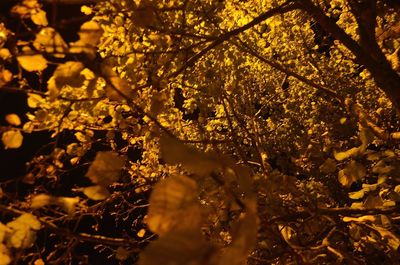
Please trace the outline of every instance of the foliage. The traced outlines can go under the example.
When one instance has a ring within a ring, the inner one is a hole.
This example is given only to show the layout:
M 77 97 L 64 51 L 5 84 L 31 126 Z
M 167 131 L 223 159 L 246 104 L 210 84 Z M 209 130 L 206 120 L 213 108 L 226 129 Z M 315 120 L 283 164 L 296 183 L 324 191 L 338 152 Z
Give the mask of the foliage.
M 4 117 L 5 125 L 1 127 L 3 149 L 17 149 L 24 145 L 24 135 L 50 131 L 52 140 L 49 146 L 40 150 L 28 165 L 26 176 L 0 183 L 0 210 L 4 217 L 0 224 L 0 264 L 24 262 L 38 264 L 67 263 L 94 264 L 92 259 L 76 253 L 77 249 L 87 243 L 114 261 L 129 264 L 214 264 L 393 264 L 399 260 L 400 140 L 399 112 L 400 108 L 399 28 L 400 12 L 396 1 L 314 0 L 293 1 L 269 0 L 200 0 L 121 0 L 101 1 L 91 6 L 77 4 L 86 16 L 74 41 L 66 41 L 41 1 L 23 0 L 11 8 L 11 13 L 23 28 L 23 35 L 6 22 L 0 24 L 0 90 L 25 93 L 30 110 L 25 117 L 10 113 Z M 36 237 L 52 239 L 45 246 Z M 26 192 L 15 192 L 14 186 L 23 186 Z M 112 219 L 111 232 L 103 220 Z

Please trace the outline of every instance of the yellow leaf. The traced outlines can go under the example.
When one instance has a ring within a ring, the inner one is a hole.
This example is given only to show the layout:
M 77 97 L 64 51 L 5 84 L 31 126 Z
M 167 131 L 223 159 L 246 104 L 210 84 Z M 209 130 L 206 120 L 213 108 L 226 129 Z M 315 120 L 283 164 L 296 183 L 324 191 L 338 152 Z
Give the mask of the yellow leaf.
M 7 226 L 14 229 L 26 228 L 27 227 L 34 230 L 39 230 L 41 225 L 37 218 L 33 215 L 29 213 L 24 213 L 11 222 L 7 223 Z
M 81 7 L 81 12 L 85 14 L 85 15 L 89 15 L 92 14 L 93 11 L 92 8 L 89 7 L 85 5 L 84 5 L 82 6 Z
M 61 207 L 63 208 L 63 210 L 69 214 L 73 214 L 75 212 L 76 206 L 79 202 L 79 197 L 56 197 L 55 199 L 55 203 Z
M 142 228 L 142 230 L 141 228 L 137 234 L 138 237 L 141 238 L 145 235 L 146 231 L 146 230 Z
M 69 61 L 59 65 L 54 72 L 52 77 L 48 81 L 48 90 L 50 94 L 50 100 L 55 100 L 64 86 L 78 87 L 82 86 L 85 79 L 80 73 L 84 69 L 84 65 L 81 62 Z
M 45 194 L 38 194 L 33 197 L 31 201 L 31 208 L 37 209 L 35 208 L 40 208 L 53 203 L 53 197 Z
M 32 264 L 35 265 L 45 265 L 44 261 L 42 260 L 44 259 L 39 259 L 35 260 L 36 261 Z
M 349 187 L 353 182 L 357 181 L 362 178 L 366 175 L 366 171 L 365 167 L 361 164 L 353 160 L 344 168 L 344 169 L 339 171 L 338 175 L 338 179 L 340 183 L 344 186 Z
M 43 28 L 40 32 L 36 34 L 36 37 L 33 43 L 33 45 L 36 49 L 40 51 L 44 51 L 47 53 L 51 54 L 56 57 L 61 58 L 65 57 L 65 53 L 68 49 L 67 45 L 60 34 L 54 29 L 50 27 L 45 27 L 47 28 Z
M 7 114 L 5 118 L 8 123 L 12 125 L 17 126 L 21 125 L 21 121 L 18 115 L 17 115 L 13 113 L 11 114 Z
M 94 185 L 96 186 L 91 186 L 84 188 L 83 187 L 83 192 L 89 199 L 96 200 L 103 200 L 110 196 L 110 194 L 108 190 L 104 187 L 99 185 Z
M 229 264 L 232 265 L 238 265 L 245 264 L 248 256 L 251 252 L 256 244 L 258 229 L 258 224 L 257 215 L 253 212 L 248 212 L 241 216 L 236 225 L 231 233 L 233 238 L 233 243 L 223 250 L 222 254 L 219 258 L 218 264 L 221 265 Z M 290 240 L 290 236 L 293 231 L 289 230 L 291 228 L 286 225 L 287 229 L 285 235 L 285 239 Z
M 9 148 L 13 149 L 18 148 L 22 145 L 23 140 L 23 136 L 19 130 L 11 130 L 3 133 L 2 137 L 2 141 L 6 149 Z
M 40 103 L 44 102 L 44 100 L 40 95 L 32 93 L 28 93 L 27 101 L 27 105 L 31 108 L 37 108 Z
M 213 153 L 206 153 L 198 151 L 195 149 L 185 145 L 181 142 L 177 140 L 170 137 L 165 136 L 160 138 L 160 145 L 161 153 L 163 158 L 167 163 L 174 164 L 182 164 L 187 170 L 191 172 L 202 176 L 208 176 L 211 172 L 220 170 L 222 165 L 229 163 L 230 159 L 224 157 Z
M 7 226 L 0 222 L 0 242 L 4 242 L 3 241 L 7 232 L 8 234 L 10 231 L 10 230 Z
M 215 248 L 210 244 L 208 244 L 199 230 L 179 230 L 177 231 L 172 231 L 164 235 L 157 240 L 150 243 L 145 250 L 140 253 L 139 261 L 138 265 L 155 265 L 159 264 L 172 265 L 198 265 L 211 264 L 206 261 L 210 260 L 215 252 Z
M 346 222 L 375 222 L 377 218 L 375 217 L 377 216 L 369 215 L 364 215 L 366 216 L 354 217 L 343 217 L 343 221 Z
M 117 153 L 110 151 L 103 152 L 98 152 L 86 175 L 93 181 L 91 182 L 98 184 L 102 186 L 107 186 L 113 183 L 117 180 L 122 169 L 125 163 L 125 158 L 121 157 Z
M 23 55 L 17 56 L 18 63 L 19 63 L 24 70 L 31 72 L 38 71 L 42 71 L 47 68 L 47 60 L 41 54 L 38 54 L 34 55 Z
M 196 227 L 201 223 L 201 211 L 197 199 L 197 185 L 195 181 L 185 176 L 172 176 L 163 180 L 156 184 L 150 197 L 150 204 L 147 219 L 147 223 L 150 230 L 158 234 L 164 234 L 178 226 L 181 228 Z
M 10 254 L 7 248 L 4 244 L 0 243 L 0 265 L 7 265 L 11 263 L 11 257 L 8 255 Z
M 337 161 L 341 161 L 345 159 L 359 155 L 361 151 L 359 147 L 355 147 L 343 152 L 338 152 L 334 151 L 334 156 Z
M 46 16 L 46 12 L 40 9 L 39 9 L 32 12 L 31 17 L 32 22 L 37 25 L 42 26 L 46 26 L 48 25 L 48 21 Z

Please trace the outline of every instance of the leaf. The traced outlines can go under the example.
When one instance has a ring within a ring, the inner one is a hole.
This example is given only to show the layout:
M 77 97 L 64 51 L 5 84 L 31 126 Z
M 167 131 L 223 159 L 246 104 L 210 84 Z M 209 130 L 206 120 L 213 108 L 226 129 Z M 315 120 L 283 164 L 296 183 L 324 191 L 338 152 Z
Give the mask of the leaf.
M 214 250 L 213 246 L 207 243 L 200 231 L 194 230 L 180 230 L 176 231 L 171 231 L 161 237 L 157 240 L 150 243 L 140 254 L 139 261 L 139 265 L 157 265 L 161 264 L 166 265 L 202 265 L 211 264 L 206 261 L 214 254 Z
M 5 118 L 8 123 L 15 126 L 19 126 L 21 125 L 21 121 L 18 115 L 13 113 L 11 114 L 7 114 Z
M 128 250 L 122 247 L 118 247 L 116 251 L 115 256 L 117 260 L 123 261 L 129 258 L 129 254 L 130 254 Z
M 125 163 L 125 158 L 121 157 L 117 153 L 110 151 L 103 151 L 97 153 L 95 159 L 91 165 L 86 175 L 90 178 L 92 182 L 98 184 L 102 186 L 107 186 L 113 183 L 117 180 L 122 169 Z
M 398 251 L 400 245 L 400 241 L 399 236 L 396 235 L 388 230 L 384 228 L 379 226 L 373 225 L 374 229 L 377 231 L 378 231 L 382 238 L 384 238 L 388 243 L 388 244 L 392 250 L 397 251 Z
M 61 207 L 63 208 L 63 210 L 69 214 L 71 214 L 75 213 L 76 209 L 76 206 L 79 202 L 79 197 L 56 197 L 55 199 L 55 203 Z
M 38 54 L 34 55 L 23 55 L 17 56 L 17 60 L 23 69 L 29 72 L 33 72 L 37 71 L 40 72 L 47 68 L 47 60 L 41 54 Z
M 200 207 L 197 200 L 197 185 L 195 181 L 185 176 L 172 176 L 157 183 L 154 188 L 151 194 L 149 204 L 150 204 L 147 217 L 147 225 L 152 232 L 162 235 L 170 231 L 174 228 L 178 226 L 181 228 L 194 227 L 198 227 L 201 221 L 200 215 L 201 215 Z
M 185 169 L 201 176 L 208 176 L 211 172 L 220 170 L 222 165 L 230 164 L 230 159 L 224 157 L 213 153 L 207 153 L 201 152 L 191 147 L 185 145 L 181 142 L 177 140 L 166 136 L 160 137 L 160 144 L 161 154 L 163 158 L 167 163 L 172 164 L 182 164 Z
M 50 54 L 55 57 L 59 58 L 63 58 L 68 49 L 67 45 L 60 34 L 54 29 L 50 27 L 42 28 L 40 32 L 36 34 L 36 37 L 33 43 L 33 46 L 39 51 L 44 51 L 49 54 Z
M 382 199 L 379 195 L 371 194 L 369 194 L 363 203 L 363 207 L 366 208 L 379 208 L 383 206 L 384 205 L 384 201 Z
M 329 174 L 335 172 L 337 168 L 337 164 L 336 163 L 333 159 L 329 158 L 327 159 L 326 159 L 324 163 L 319 167 L 319 169 L 322 173 Z
M 0 265 L 7 265 L 11 263 L 11 258 L 9 254 L 10 254 L 7 248 L 4 244 L 0 243 Z
M 146 231 L 146 230 L 142 228 L 142 230 L 141 228 L 137 234 L 138 237 L 141 238 L 145 235 Z
M 70 43 L 70 53 L 86 53 L 90 58 L 94 59 L 96 56 L 96 47 L 99 42 L 102 35 L 103 31 L 98 23 L 94 21 L 90 21 L 83 23 L 78 33 L 80 38 L 78 41 Z
M 359 155 L 361 152 L 360 148 L 359 147 L 355 147 L 343 152 L 338 152 L 334 151 L 334 157 L 337 161 L 341 161 L 346 159 L 352 157 Z
M 92 186 L 83 188 L 83 193 L 89 198 L 93 200 L 103 200 L 109 197 L 110 195 L 109 191 L 104 187 L 99 185 L 94 185 L 96 186 Z
M 43 260 L 44 259 L 36 259 L 33 264 L 34 265 L 45 265 L 45 264 Z
M 37 108 L 40 103 L 44 102 L 44 100 L 40 95 L 32 93 L 28 93 L 27 101 L 27 105 L 31 108 Z
M 5 238 L 6 234 L 10 232 L 10 230 L 7 226 L 0 222 L 0 242 L 4 242 L 3 241 Z
M 54 201 L 53 197 L 46 194 L 38 194 L 33 197 L 31 201 L 31 208 L 33 208 L 34 209 L 43 207 L 53 203 Z
M 258 229 L 258 219 L 256 213 L 252 212 L 247 212 L 240 218 L 236 226 L 233 230 L 231 234 L 232 234 L 233 241 L 231 245 L 224 249 L 222 254 L 219 258 L 219 265 L 231 264 L 232 265 L 238 265 L 245 264 L 248 256 L 256 245 Z
M 32 230 L 36 230 L 40 229 L 40 223 L 34 215 L 26 213 L 18 217 L 14 220 L 6 224 L 12 230 L 11 234 L 8 239 L 8 244 L 15 248 L 28 248 L 32 246 L 36 238 L 36 233 Z
M 343 222 L 375 222 L 377 219 L 377 217 L 373 215 L 363 215 L 365 216 L 355 217 L 346 217 L 348 216 L 343 217 Z
M 41 26 L 46 26 L 48 25 L 48 21 L 46 16 L 46 12 L 40 9 L 36 10 L 31 14 L 31 19 L 34 24 Z
M 54 72 L 52 77 L 47 82 L 48 86 L 48 90 L 50 94 L 50 100 L 54 101 L 58 96 L 61 90 L 65 86 L 78 87 L 82 86 L 85 79 L 81 74 L 81 72 L 84 68 L 83 63 L 79 62 L 71 61 L 59 65 Z
M 9 148 L 13 149 L 18 148 L 22 145 L 23 140 L 23 136 L 19 130 L 11 130 L 3 133 L 2 137 L 2 141 L 6 149 Z
M 365 167 L 361 164 L 353 160 L 351 162 L 347 164 L 345 168 L 339 171 L 338 175 L 338 179 L 340 183 L 344 186 L 349 187 L 352 183 L 357 181 L 362 178 L 366 175 L 366 171 Z
M 361 189 L 361 190 L 353 192 L 349 192 L 349 198 L 356 200 L 363 198 L 365 194 L 367 191 L 365 189 Z

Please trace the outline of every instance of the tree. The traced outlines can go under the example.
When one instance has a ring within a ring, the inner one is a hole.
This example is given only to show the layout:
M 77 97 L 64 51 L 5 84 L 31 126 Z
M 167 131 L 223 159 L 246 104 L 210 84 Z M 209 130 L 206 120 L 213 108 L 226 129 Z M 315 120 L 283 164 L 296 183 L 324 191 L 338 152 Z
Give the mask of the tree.
M 52 132 L 52 142 L 32 159 L 26 175 L 14 180 L 3 181 L 0 210 L 5 216 L 0 225 L 1 259 L 3 263 L 95 263 L 94 250 L 80 255 L 79 248 L 89 246 L 119 263 L 158 264 L 308 264 L 394 264 L 399 258 L 399 187 L 400 161 L 398 112 L 400 104 L 399 49 L 399 8 L 395 1 L 353 0 L 320 1 L 302 0 L 297 1 L 179 0 L 103 1 L 81 5 L 81 11 L 88 16 L 78 32 L 79 39 L 67 43 L 57 28 L 54 10 L 46 13 L 44 4 L 34 0 L 24 0 L 10 9 L 24 29 L 16 33 L 6 21 L 0 29 L 2 66 L 0 90 L 26 93 L 30 111 L 24 124 L 16 114 L 5 115 L 8 125 L 2 127 L 2 142 L 6 149 L 19 149 L 26 134 L 42 131 Z M 25 191 L 14 191 L 16 186 L 24 185 Z M 43 244 L 37 237 L 51 240 Z

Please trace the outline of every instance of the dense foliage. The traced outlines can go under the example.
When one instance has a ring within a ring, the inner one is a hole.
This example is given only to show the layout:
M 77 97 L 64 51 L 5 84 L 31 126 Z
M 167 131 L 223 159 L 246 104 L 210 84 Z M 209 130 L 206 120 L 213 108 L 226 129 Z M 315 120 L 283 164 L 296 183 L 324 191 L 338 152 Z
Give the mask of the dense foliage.
M 398 2 L 378 0 L 190 0 L 165 0 L 55 1 L 22 0 L 9 9 L 12 19 L 0 22 L 0 89 L 6 93 L 25 93 L 30 111 L 23 116 L 8 112 L 0 129 L 5 152 L 22 147 L 27 135 L 42 132 L 51 132 L 51 141 L 37 152 L 27 166 L 26 175 L 0 182 L 0 264 L 134 264 L 272 264 L 396 264 L 400 259 L 400 145 L 400 62 L 400 15 Z M 78 5 L 86 18 L 78 21 L 81 27 L 70 42 L 64 39 L 68 28 L 57 27 L 57 4 Z M 46 12 L 45 6 L 54 6 Z

